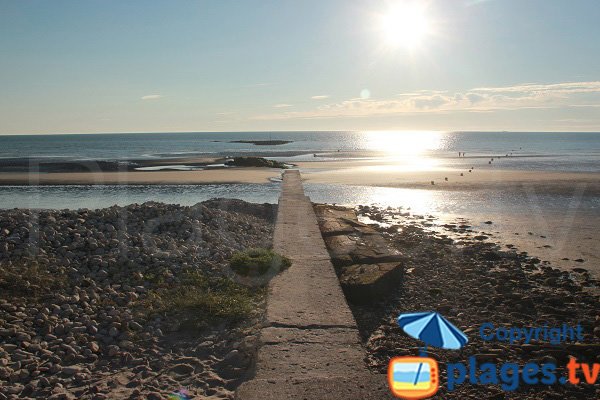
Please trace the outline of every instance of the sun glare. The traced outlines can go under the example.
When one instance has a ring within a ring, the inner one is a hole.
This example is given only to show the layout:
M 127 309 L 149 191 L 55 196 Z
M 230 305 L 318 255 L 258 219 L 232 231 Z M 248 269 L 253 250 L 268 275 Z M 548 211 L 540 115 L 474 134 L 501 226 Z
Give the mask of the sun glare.
M 381 151 L 391 156 L 406 157 L 422 157 L 429 151 L 436 150 L 440 148 L 443 136 L 441 132 L 435 131 L 368 131 L 366 134 L 368 148 L 375 151 Z
M 380 17 L 380 27 L 386 44 L 391 47 L 403 47 L 409 49 L 416 49 L 431 32 L 431 22 L 428 15 L 425 6 L 421 3 L 399 2 L 391 5 L 388 11 Z

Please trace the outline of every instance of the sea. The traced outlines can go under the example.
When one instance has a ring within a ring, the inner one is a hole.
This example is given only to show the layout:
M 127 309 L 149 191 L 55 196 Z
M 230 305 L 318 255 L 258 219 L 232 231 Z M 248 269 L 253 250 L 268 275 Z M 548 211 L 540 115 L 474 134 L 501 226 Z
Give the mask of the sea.
M 35 158 L 59 160 L 130 160 L 209 156 L 222 157 L 256 154 L 287 162 L 338 159 L 354 159 L 392 156 L 400 159 L 417 157 L 435 161 L 438 167 L 460 167 L 492 157 L 506 157 L 505 167 L 514 170 L 588 172 L 600 172 L 600 133 L 580 132 L 460 132 L 416 131 L 323 131 L 319 132 L 232 132 L 97 134 L 17 135 L 0 136 L 0 158 Z M 189 205 L 215 197 L 237 198 L 253 202 L 277 203 L 281 184 L 275 182 L 260 184 L 94 186 L 0 186 L 0 208 L 26 207 L 31 208 L 96 208 L 154 201 Z M 383 206 L 401 206 L 420 212 L 461 214 L 473 209 L 495 212 L 527 212 L 525 205 L 531 202 L 526 193 L 470 193 L 415 189 L 385 188 L 327 184 L 306 184 L 306 191 L 313 201 L 342 204 L 375 204 Z M 548 198 L 536 198 L 544 207 L 559 211 L 570 205 L 572 197 L 543 195 Z M 599 198 L 580 199 L 578 206 L 594 212 L 600 211 Z M 235 143 L 242 141 L 285 140 L 288 144 L 260 146 L 250 143 Z
M 403 152 L 406 148 L 418 150 L 425 156 L 453 159 L 459 151 L 468 156 L 497 156 L 512 154 L 520 159 L 512 167 L 516 169 L 563 171 L 583 171 L 600 172 L 600 133 L 587 132 L 466 132 L 408 131 L 343 131 L 323 132 L 236 132 L 99 134 L 13 135 L 0 136 L 0 158 L 16 158 L 33 157 L 75 160 L 104 160 L 153 159 L 194 156 L 235 156 L 259 152 L 274 157 L 290 157 L 340 151 L 344 152 L 379 151 L 392 153 Z M 248 143 L 233 143 L 242 140 L 287 140 L 289 144 L 270 146 L 258 146 Z

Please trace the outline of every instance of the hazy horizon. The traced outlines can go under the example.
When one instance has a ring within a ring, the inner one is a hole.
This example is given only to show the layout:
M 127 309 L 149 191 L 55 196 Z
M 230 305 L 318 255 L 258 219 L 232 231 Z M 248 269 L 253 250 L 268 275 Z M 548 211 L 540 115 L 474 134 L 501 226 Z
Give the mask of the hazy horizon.
M 0 133 L 0 136 L 35 136 L 58 135 L 126 135 L 130 134 L 135 135 L 170 134 L 168 133 L 181 134 L 201 134 L 206 133 L 225 134 L 229 133 L 234 134 L 270 133 L 274 134 L 281 133 L 324 133 L 363 132 L 391 132 L 408 133 L 412 132 L 416 133 L 423 132 L 454 133 L 512 133 L 510 134 L 529 133 L 549 134 L 556 133 L 583 133 L 600 134 L 600 131 L 575 131 L 571 130 L 541 131 L 520 131 L 516 130 L 512 131 L 504 130 L 445 130 L 350 130 L 318 130 L 265 130 L 229 131 L 175 131 L 165 132 L 161 131 L 131 132 L 62 132 L 36 133 L 18 133 L 14 134 L 8 133 Z

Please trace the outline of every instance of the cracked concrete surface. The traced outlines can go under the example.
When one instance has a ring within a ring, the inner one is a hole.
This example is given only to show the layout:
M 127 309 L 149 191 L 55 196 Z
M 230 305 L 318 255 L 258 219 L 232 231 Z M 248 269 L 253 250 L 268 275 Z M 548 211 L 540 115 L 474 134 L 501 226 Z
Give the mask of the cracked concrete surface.
M 356 323 L 345 299 L 320 232 L 310 199 L 304 195 L 299 171 L 285 171 L 274 237 L 274 250 L 292 259 L 292 266 L 271 281 L 266 315 L 267 323 L 261 334 L 261 345 L 258 351 L 255 378 L 241 385 L 235 396 L 238 400 L 300 399 L 373 399 L 392 398 L 387 385 L 385 376 L 369 373 L 364 362 L 365 352 L 361 344 Z

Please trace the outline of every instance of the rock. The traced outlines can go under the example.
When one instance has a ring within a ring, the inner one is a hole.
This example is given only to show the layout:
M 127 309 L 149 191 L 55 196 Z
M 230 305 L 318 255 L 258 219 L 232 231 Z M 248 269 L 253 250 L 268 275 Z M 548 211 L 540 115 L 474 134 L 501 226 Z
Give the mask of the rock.
M 62 372 L 67 375 L 71 376 L 82 372 L 82 368 L 78 366 L 65 366 L 67 367 L 63 367 Z
M 344 269 L 340 276 L 340 282 L 345 295 L 353 304 L 364 304 L 374 302 L 388 295 L 389 293 L 398 288 L 403 276 L 403 268 L 401 263 L 379 263 L 377 264 L 363 264 L 353 265 Z
M 134 343 L 128 340 L 123 340 L 119 342 L 119 346 L 124 349 L 129 350 L 133 349 L 134 347 Z
M 150 392 L 146 394 L 146 399 L 149 400 L 163 400 L 163 396 L 160 393 L 156 392 Z
M 193 373 L 194 371 L 194 367 L 188 364 L 177 364 L 170 369 L 170 372 L 174 373 L 178 375 L 189 375 Z
M 107 349 L 107 354 L 109 357 L 113 357 L 119 354 L 120 350 L 120 349 L 118 346 L 114 345 L 109 345 Z
M 143 329 L 143 327 L 138 323 L 134 321 L 130 321 L 128 324 L 129 329 L 136 331 L 139 331 Z
M 100 347 L 97 342 L 91 342 L 88 344 L 88 348 L 94 353 L 98 353 L 100 349 Z

